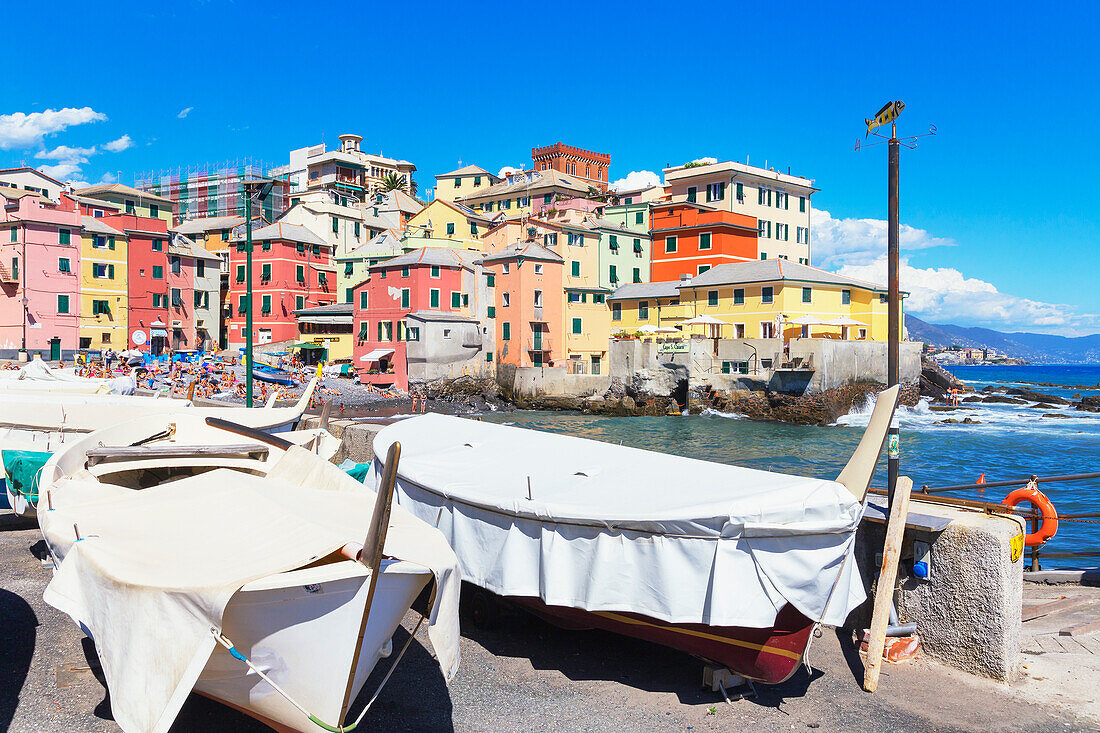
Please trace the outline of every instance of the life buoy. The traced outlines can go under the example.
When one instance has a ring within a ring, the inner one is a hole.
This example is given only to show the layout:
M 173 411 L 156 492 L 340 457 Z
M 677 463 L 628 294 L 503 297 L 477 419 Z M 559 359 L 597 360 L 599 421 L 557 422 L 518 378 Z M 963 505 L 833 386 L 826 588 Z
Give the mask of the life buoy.
M 1055 536 L 1058 528 L 1058 515 L 1048 497 L 1031 484 L 1013 491 L 1003 499 L 1002 504 L 1014 507 L 1022 501 L 1027 501 L 1035 508 L 1039 510 L 1042 521 L 1037 531 L 1025 536 L 1025 545 L 1029 547 L 1041 546 Z

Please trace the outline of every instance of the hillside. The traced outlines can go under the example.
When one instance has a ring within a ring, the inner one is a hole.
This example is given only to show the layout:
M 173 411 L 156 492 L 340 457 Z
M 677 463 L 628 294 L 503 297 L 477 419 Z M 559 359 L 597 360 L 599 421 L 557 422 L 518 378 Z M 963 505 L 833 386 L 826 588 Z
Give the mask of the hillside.
M 1035 363 L 1100 363 L 1100 334 L 1080 337 L 1067 337 L 1024 332 L 1007 333 L 985 328 L 963 327 L 950 324 L 932 324 L 910 315 L 905 315 L 905 323 L 910 339 L 941 347 L 954 345 L 991 348 L 1010 357 L 1022 358 Z

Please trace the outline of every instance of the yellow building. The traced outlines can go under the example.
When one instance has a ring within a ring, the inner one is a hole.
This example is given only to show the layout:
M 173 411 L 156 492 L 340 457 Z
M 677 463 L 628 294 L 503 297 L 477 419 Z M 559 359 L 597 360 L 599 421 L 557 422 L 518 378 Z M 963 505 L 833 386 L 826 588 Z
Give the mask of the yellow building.
M 843 276 L 787 260 L 773 259 L 719 265 L 693 278 L 682 281 L 624 285 L 608 297 L 611 309 L 611 331 L 632 330 L 644 325 L 676 328 L 687 334 L 717 335 L 723 338 L 789 338 L 806 337 L 859 340 L 887 340 L 887 291 L 885 287 Z M 716 326 L 699 325 L 681 326 L 682 322 L 699 316 L 708 316 L 724 323 Z
M 123 349 L 127 347 L 128 308 L 127 237 L 98 218 L 82 216 L 83 228 L 81 235 L 79 347 L 83 349 Z
M 470 165 L 445 173 L 436 175 L 435 200 L 451 202 L 468 196 L 500 182 L 502 179 L 475 165 Z
M 565 315 L 564 324 L 566 353 L 571 373 L 607 373 L 608 337 L 611 325 L 606 299 L 612 290 L 600 285 L 600 234 L 584 223 L 560 223 L 560 231 L 548 245 L 564 259 L 563 286 L 565 293 Z M 544 239 L 550 240 L 550 233 L 545 233 Z
M 423 247 L 445 247 L 456 249 L 483 250 L 482 236 L 486 234 L 490 227 L 490 219 L 464 205 L 436 199 L 409 219 L 405 232 L 407 250 Z M 430 244 L 420 240 L 431 240 Z
M 115 205 L 124 213 L 145 217 L 163 219 L 171 228 L 174 211 L 174 204 L 170 199 L 133 188 L 123 184 L 116 183 L 98 185 L 74 190 L 77 196 L 105 201 Z
M 290 348 L 298 352 L 304 363 L 312 365 L 318 363 L 351 362 L 354 342 L 352 333 L 353 303 L 337 303 L 321 306 L 301 309 L 293 311 L 298 327 L 298 342 Z

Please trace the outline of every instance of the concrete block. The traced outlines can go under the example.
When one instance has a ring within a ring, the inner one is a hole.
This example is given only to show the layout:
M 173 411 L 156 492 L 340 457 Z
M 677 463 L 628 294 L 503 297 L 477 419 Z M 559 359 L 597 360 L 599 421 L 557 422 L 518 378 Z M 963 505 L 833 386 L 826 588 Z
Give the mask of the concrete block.
M 1023 522 L 1014 517 L 915 501 L 912 510 L 923 514 L 948 516 L 950 523 L 939 534 L 907 528 L 895 599 L 900 622 L 916 622 L 924 654 L 963 671 L 1009 682 L 1019 675 L 1023 570 L 1023 556 L 1012 562 L 1010 542 L 1024 531 Z M 856 556 L 871 596 L 882 550 L 884 525 L 865 520 L 858 533 Z M 931 575 L 926 581 L 915 576 L 912 571 L 914 540 L 930 543 Z M 869 611 L 862 608 L 855 622 L 865 628 Z
M 333 458 L 333 462 L 338 464 L 346 460 L 362 463 L 374 460 L 373 441 L 375 436 L 385 425 L 362 423 L 351 420 L 330 420 L 328 426 L 328 432 L 342 441 L 341 446 Z M 302 419 L 302 427 L 309 429 L 319 427 L 320 418 L 316 416 L 310 416 Z

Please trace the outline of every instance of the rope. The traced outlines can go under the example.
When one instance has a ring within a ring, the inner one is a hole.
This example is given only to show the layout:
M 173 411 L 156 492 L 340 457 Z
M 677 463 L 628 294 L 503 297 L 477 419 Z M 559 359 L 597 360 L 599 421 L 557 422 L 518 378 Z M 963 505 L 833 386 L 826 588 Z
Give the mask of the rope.
M 350 725 L 342 725 L 334 726 L 324 722 L 311 713 L 286 692 L 263 671 L 255 665 L 243 654 L 237 649 L 231 640 L 212 626 L 210 630 L 216 641 L 228 651 L 230 655 L 244 663 L 254 672 L 301 713 L 317 726 L 330 733 L 348 733 L 356 729 L 381 693 L 397 666 L 400 662 L 426 617 L 422 613 L 419 620 L 373 695 L 354 722 Z

